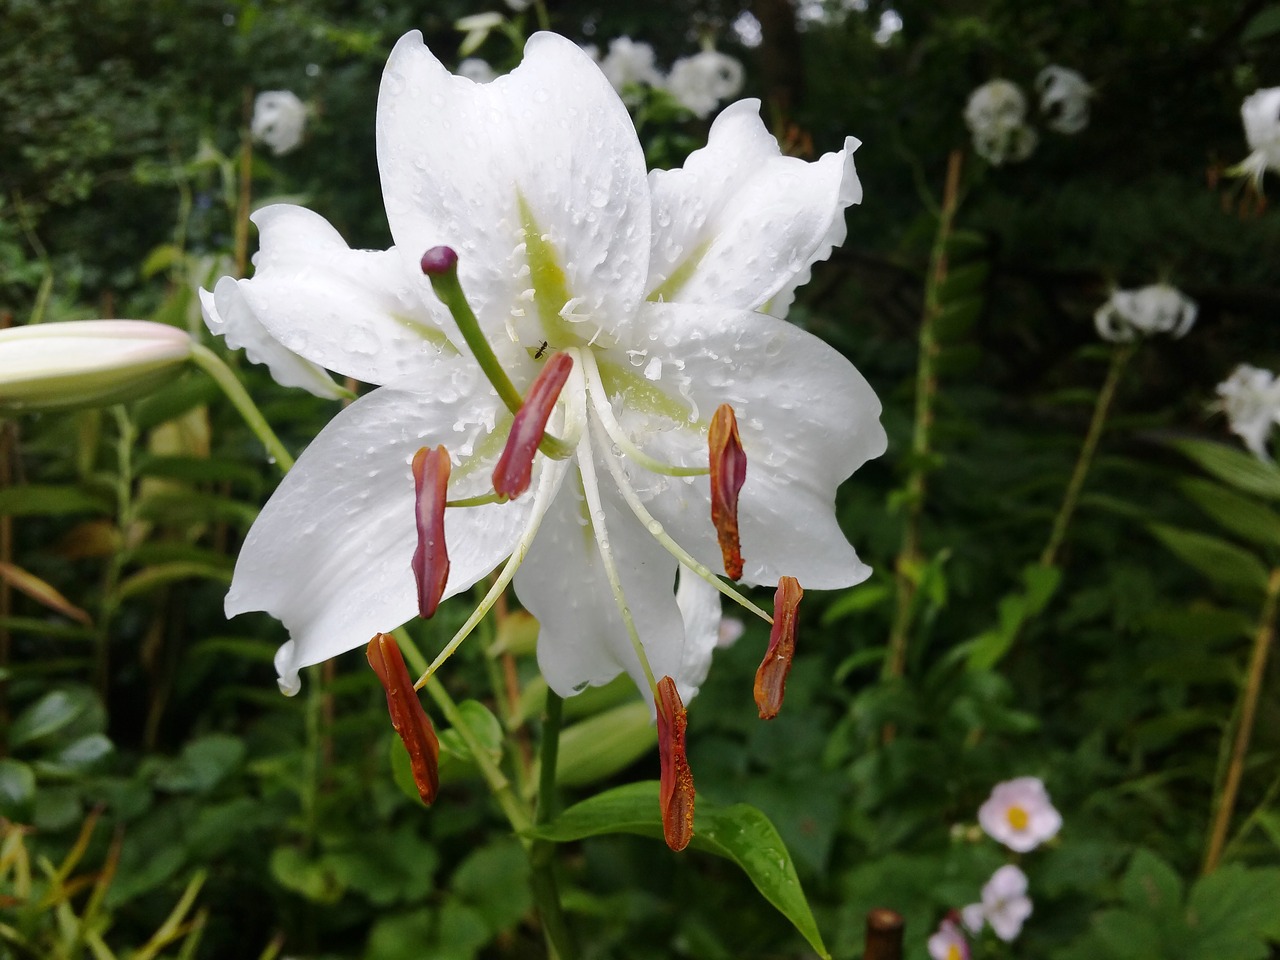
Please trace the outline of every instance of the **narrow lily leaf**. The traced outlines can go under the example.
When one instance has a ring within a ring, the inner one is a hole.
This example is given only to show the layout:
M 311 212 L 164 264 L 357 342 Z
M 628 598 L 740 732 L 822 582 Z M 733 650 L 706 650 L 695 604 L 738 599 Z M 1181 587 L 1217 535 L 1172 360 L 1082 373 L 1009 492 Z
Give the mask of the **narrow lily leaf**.
M 111 503 L 76 486 L 68 485 L 41 485 L 32 484 L 14 486 L 0 490 L 0 515 L 15 516 L 56 516 L 80 513 L 106 514 L 114 510 Z
M 1179 484 L 1182 491 L 1199 507 L 1228 531 L 1242 538 L 1264 546 L 1275 547 L 1280 546 L 1280 514 L 1250 498 L 1241 495 L 1222 485 L 1197 477 L 1189 477 L 1181 480 Z
M 745 804 L 717 808 L 704 802 L 698 808 L 697 830 L 689 846 L 729 859 L 738 864 L 765 898 L 788 919 L 822 958 L 830 958 L 797 876 L 788 850 L 769 819 L 760 810 Z M 628 833 L 661 839 L 664 831 L 658 803 L 659 784 L 654 780 L 612 789 L 568 808 L 555 821 L 531 830 L 530 836 L 555 842 L 569 842 L 603 834 Z
M 1239 547 L 1215 537 L 1162 524 L 1150 524 L 1148 528 L 1169 550 L 1205 575 L 1212 582 L 1237 594 L 1243 593 L 1252 597 L 1259 596 L 1265 592 L 1269 572 L 1257 558 Z
M 1172 443 L 1173 447 L 1193 460 L 1209 473 L 1239 490 L 1273 499 L 1280 499 L 1280 468 L 1273 464 L 1262 462 L 1252 455 L 1224 444 L 1199 440 L 1180 440 Z
M 44 606 L 83 625 L 90 625 L 92 620 L 88 613 L 73 604 L 55 588 L 42 579 L 11 563 L 0 562 L 0 579 Z
M 225 584 L 230 584 L 232 577 L 230 571 L 220 564 L 215 565 L 201 562 L 176 561 L 146 568 L 124 580 L 117 589 L 117 598 L 124 599 L 143 594 L 160 587 L 183 580 L 192 579 L 206 579 Z

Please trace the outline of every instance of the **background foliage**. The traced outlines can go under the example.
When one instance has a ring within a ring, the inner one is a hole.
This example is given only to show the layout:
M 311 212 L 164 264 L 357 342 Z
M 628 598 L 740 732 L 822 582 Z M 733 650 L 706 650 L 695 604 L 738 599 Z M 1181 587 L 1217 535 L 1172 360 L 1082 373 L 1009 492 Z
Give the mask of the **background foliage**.
M 993 783 L 1026 774 L 1043 777 L 1067 824 L 1054 845 L 1024 858 L 1036 912 L 1006 956 L 1225 959 L 1275 956 L 1280 933 L 1280 707 L 1271 664 L 1224 867 L 1200 877 L 1224 752 L 1268 573 L 1280 562 L 1279 484 L 1240 459 L 1172 441 L 1227 435 L 1205 406 L 1234 364 L 1280 365 L 1280 218 L 1222 171 L 1246 154 L 1237 108 L 1255 87 L 1280 84 L 1280 5 L 1206 0 L 894 0 L 902 31 L 877 39 L 885 2 L 670 0 L 624 5 L 565 0 L 549 4 L 556 30 L 587 44 L 627 35 L 653 43 L 664 66 L 708 38 L 741 60 L 780 137 L 821 154 L 855 133 L 866 200 L 849 213 L 850 238 L 804 289 L 791 317 L 849 354 L 883 399 L 891 449 L 844 486 L 838 510 L 847 532 L 877 574 L 848 594 L 809 595 L 787 712 L 762 726 L 746 692 L 767 637 L 755 626 L 724 652 L 691 712 L 690 756 L 703 802 L 758 805 L 785 839 L 833 955 L 857 955 L 866 909 L 887 905 L 906 915 L 911 957 L 946 910 L 969 903 L 1004 855 L 971 826 Z M 270 660 L 282 630 L 263 614 L 226 622 L 220 608 L 238 543 L 277 477 L 229 406 L 194 373 L 126 410 L 28 417 L 3 423 L 0 556 L 61 592 L 40 602 L 1 584 L 0 937 L 14 956 L 120 956 L 539 957 L 521 852 L 492 808 L 464 746 L 446 743 L 443 797 L 427 815 L 396 784 L 380 690 L 354 654 L 313 673 L 296 701 L 277 695 Z M 372 139 L 380 67 L 396 37 L 416 27 L 443 57 L 458 44 L 454 18 L 485 9 L 466 0 L 0 0 L 0 322 L 147 316 L 203 332 L 193 289 L 231 268 L 241 130 L 252 90 L 290 88 L 315 106 L 305 147 L 284 157 L 253 154 L 254 202 L 293 197 L 326 215 L 354 247 L 387 245 Z M 568 910 L 593 958 L 804 956 L 804 943 L 731 862 L 615 834 L 561 847 Z M 1027 163 L 994 170 L 966 155 L 945 305 L 965 304 L 942 331 L 932 452 L 926 464 L 909 456 L 922 299 L 948 152 L 968 145 L 961 112 L 970 89 L 997 75 L 1027 86 L 1049 62 L 1080 69 L 1097 88 L 1090 126 L 1075 138 L 1046 133 Z M 1090 318 L 1113 284 L 1135 287 L 1165 278 L 1200 303 L 1200 320 L 1185 340 L 1144 343 L 1126 370 L 1054 584 L 1022 578 L 1043 547 L 1107 366 Z M 567 800 L 655 774 L 651 731 L 623 711 L 634 693 L 619 687 L 568 702 L 583 748 L 566 750 Z M 909 474 L 927 474 L 914 619 L 903 677 L 884 675 Z M 512 650 L 531 702 L 507 707 L 537 717 L 530 644 L 513 619 L 450 665 L 453 696 L 492 703 L 490 647 Z M 334 412 L 331 404 L 284 390 L 242 363 L 267 418 L 298 451 Z M 651 161 L 669 167 L 704 140 L 707 125 L 656 105 L 640 119 Z M 975 641 L 997 627 L 1002 603 L 1019 625 L 1007 656 L 974 657 Z M 519 60 L 511 39 L 496 31 L 478 53 L 503 69 Z M 463 614 L 447 606 L 422 637 L 437 646 Z M 499 722 L 478 702 L 468 708 L 501 750 Z

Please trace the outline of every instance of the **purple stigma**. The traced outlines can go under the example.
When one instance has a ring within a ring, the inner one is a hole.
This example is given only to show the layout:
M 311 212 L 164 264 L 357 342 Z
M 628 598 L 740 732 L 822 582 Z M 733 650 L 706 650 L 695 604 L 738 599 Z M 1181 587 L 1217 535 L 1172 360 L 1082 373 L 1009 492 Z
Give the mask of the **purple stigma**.
M 458 259 L 456 252 L 450 247 L 441 245 L 431 248 L 424 253 L 421 259 L 421 269 L 428 277 L 442 276 L 455 270 Z

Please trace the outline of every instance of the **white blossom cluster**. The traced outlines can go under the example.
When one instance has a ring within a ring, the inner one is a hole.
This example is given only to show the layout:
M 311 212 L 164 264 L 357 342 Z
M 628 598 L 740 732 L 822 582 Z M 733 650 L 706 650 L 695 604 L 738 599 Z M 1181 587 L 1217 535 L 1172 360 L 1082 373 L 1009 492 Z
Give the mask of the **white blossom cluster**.
M 963 115 L 971 132 L 975 151 L 994 166 L 1023 161 L 1029 157 L 1038 143 L 1038 134 L 1027 120 L 1027 100 L 1021 89 L 1009 80 L 996 78 L 975 89 L 970 95 Z M 1034 86 L 1039 98 L 1039 109 L 1049 129 L 1062 134 L 1076 134 L 1087 126 L 1092 88 L 1078 72 L 1052 64 L 1037 75 Z
M 1095 324 L 1101 338 L 1113 342 L 1129 342 L 1164 332 L 1177 339 L 1188 332 L 1196 320 L 1198 309 L 1196 303 L 1172 286 L 1162 283 L 1147 286 L 1136 290 L 1118 290 L 1095 312 Z
M 741 91 L 745 76 L 743 65 L 735 58 L 714 50 L 704 50 L 690 56 L 677 59 L 665 76 L 657 65 L 655 53 L 651 45 L 624 36 L 610 41 L 607 53 L 599 59 L 600 67 L 610 82 L 630 105 L 642 100 L 644 87 L 666 90 L 680 105 L 704 120 L 722 103 L 734 97 Z M 598 50 L 587 48 L 588 52 L 598 57 Z
M 1243 440 L 1248 449 L 1263 461 L 1270 461 L 1267 444 L 1273 426 L 1280 423 L 1280 380 L 1272 371 L 1240 363 L 1228 378 L 1215 388 L 1220 399 L 1213 407 L 1227 415 L 1229 429 Z

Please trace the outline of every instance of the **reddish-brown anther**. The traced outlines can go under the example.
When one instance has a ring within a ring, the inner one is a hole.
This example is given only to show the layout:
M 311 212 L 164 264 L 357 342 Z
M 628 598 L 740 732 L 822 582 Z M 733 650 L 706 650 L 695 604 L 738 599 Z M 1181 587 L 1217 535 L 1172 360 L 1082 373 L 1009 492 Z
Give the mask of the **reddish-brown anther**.
M 738 518 L 738 501 L 740 489 L 745 481 L 747 462 L 740 438 L 734 411 L 728 404 L 722 404 L 716 410 L 711 422 L 708 435 L 711 501 L 711 517 L 721 548 L 726 575 L 733 580 L 741 579 L 743 570 L 743 560 L 740 549 Z
M 417 585 L 419 612 L 424 619 L 434 615 L 444 593 L 450 568 L 444 526 L 447 487 L 451 466 L 450 458 L 444 446 L 433 449 L 424 447 L 415 454 L 412 465 L 415 488 L 415 512 L 417 535 L 417 543 L 412 560 L 412 567 Z
M 671 849 L 678 852 L 685 848 L 693 835 L 695 794 L 693 778 L 686 754 L 685 741 L 687 714 L 673 679 L 665 675 L 657 684 L 657 724 L 661 767 L 660 782 L 660 800 L 665 840 Z
M 393 727 L 401 739 L 409 756 L 415 783 L 423 802 L 429 805 L 434 801 L 438 788 L 438 767 L 439 745 L 434 729 L 420 702 L 397 644 L 391 635 L 379 633 L 369 643 L 366 650 L 368 661 L 385 689 L 388 708 Z
M 754 695 L 761 719 L 773 719 L 779 712 L 783 701 L 786 682 L 793 660 L 798 617 L 798 606 L 804 592 L 795 578 L 785 576 L 780 578 L 775 596 L 773 618 L 769 647 L 757 672 L 754 685 Z
M 530 485 L 533 460 L 544 435 L 548 419 L 573 366 L 572 358 L 568 353 L 558 352 L 548 358 L 543 368 L 531 385 L 520 409 L 515 415 L 506 444 L 493 473 L 493 487 L 497 494 L 513 499 L 525 492 Z

